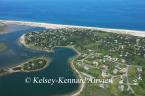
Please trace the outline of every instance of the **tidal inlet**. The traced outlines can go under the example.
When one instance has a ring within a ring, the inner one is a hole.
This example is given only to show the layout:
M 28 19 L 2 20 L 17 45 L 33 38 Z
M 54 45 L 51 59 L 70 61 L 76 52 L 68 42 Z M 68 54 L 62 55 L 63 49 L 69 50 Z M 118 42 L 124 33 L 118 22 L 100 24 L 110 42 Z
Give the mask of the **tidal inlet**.
M 97 0 L 72 0 L 36 0 L 1 0 L 0 3 L 0 96 L 145 96 L 145 26 L 145 14 L 144 9 L 145 1 L 127 0 L 117 1 L 111 0 L 107 1 Z

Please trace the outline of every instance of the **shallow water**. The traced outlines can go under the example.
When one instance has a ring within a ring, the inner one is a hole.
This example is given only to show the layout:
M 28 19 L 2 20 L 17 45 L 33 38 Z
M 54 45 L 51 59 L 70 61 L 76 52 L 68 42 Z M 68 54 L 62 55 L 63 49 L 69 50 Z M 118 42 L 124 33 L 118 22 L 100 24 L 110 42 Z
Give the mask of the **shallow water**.
M 74 74 L 73 75 L 73 70 L 72 70 L 68 61 L 70 57 L 75 56 L 76 54 L 76 52 L 74 50 L 66 48 L 55 48 L 53 53 L 42 52 L 26 48 L 18 43 L 18 39 L 23 33 L 30 32 L 36 30 L 42 30 L 42 28 L 31 28 L 31 29 L 18 32 L 14 32 L 7 34 L 1 35 L 0 37 L 0 41 L 2 41 L 7 44 L 7 45 L 9 49 L 8 51 L 0 53 L 0 68 L 10 66 L 14 66 L 15 64 L 19 64 L 31 58 L 41 56 L 47 56 L 52 59 L 52 61 L 50 65 L 45 69 L 41 71 L 37 72 L 25 73 L 17 73 L 9 75 L 2 77 L 0 77 L 0 94 L 4 96 L 20 96 L 21 93 L 21 96 L 48 96 L 66 94 L 75 91 L 78 87 L 80 85 L 76 84 L 66 84 L 54 83 L 53 85 L 49 84 L 41 84 L 25 83 L 25 79 L 28 77 L 32 78 L 33 79 L 35 77 L 43 78 L 44 77 L 48 79 L 57 79 L 61 77 L 72 79 L 76 78 Z

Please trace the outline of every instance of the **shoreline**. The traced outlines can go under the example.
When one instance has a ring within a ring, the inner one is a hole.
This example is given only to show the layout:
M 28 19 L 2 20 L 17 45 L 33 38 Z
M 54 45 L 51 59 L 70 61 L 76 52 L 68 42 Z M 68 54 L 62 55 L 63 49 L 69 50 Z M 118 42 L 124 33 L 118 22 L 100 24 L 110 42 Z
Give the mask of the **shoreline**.
M 47 29 L 53 29 L 68 28 L 75 28 L 90 29 L 103 31 L 108 32 L 120 34 L 125 34 L 135 36 L 141 37 L 145 37 L 145 31 L 138 31 L 132 30 L 116 29 L 103 28 L 91 27 L 87 27 L 79 26 L 63 25 L 57 24 L 41 23 L 31 22 L 15 21 L 5 21 L 9 23 L 14 23 L 22 25 L 24 24 L 25 25 L 36 27 L 43 27 Z M 77 76 L 77 78 L 82 79 L 83 79 L 83 78 L 80 72 L 75 68 L 74 61 L 76 59 L 80 56 L 81 53 L 75 48 L 72 46 L 55 46 L 55 48 L 58 47 L 62 47 L 71 48 L 75 51 L 76 51 L 78 55 L 76 56 L 78 57 L 74 57 L 70 63 L 72 68 L 75 72 Z M 78 89 L 74 91 L 69 94 L 71 96 L 80 96 L 78 95 L 82 92 L 85 87 L 85 83 L 81 83 L 78 88 Z M 19 42 L 26 47 L 30 48 L 30 46 L 28 46 L 25 42 L 25 34 L 24 34 L 20 37 Z M 53 48 L 50 50 L 43 50 L 49 52 L 53 52 Z
M 65 25 L 55 24 L 43 23 L 31 22 L 17 21 L 1 20 L 0 21 L 1 22 L 9 24 L 15 24 L 22 25 L 26 25 L 34 27 L 42 27 L 48 29 L 53 29 L 68 28 L 80 28 L 85 29 L 83 28 L 88 29 L 98 30 L 102 31 L 114 33 L 121 34 L 131 35 L 141 37 L 145 37 L 145 31 L 139 31 L 131 30 L 117 29 L 101 28 L 93 27 L 89 27 L 77 26 Z M 71 64 L 71 66 L 77 75 L 78 78 L 83 79 L 83 78 L 80 72 L 76 69 L 74 65 L 74 61 L 81 53 L 72 46 L 73 47 L 69 46 L 71 47 L 67 46 L 61 46 L 59 47 L 64 47 L 71 48 L 77 52 L 78 54 L 79 55 L 70 62 Z M 78 96 L 83 90 L 85 86 L 85 84 L 83 83 L 81 83 L 78 89 L 70 94 L 72 95 L 70 96 Z M 19 42 L 26 47 L 30 48 L 25 42 L 25 34 L 24 34 L 20 37 Z M 43 51 L 47 51 L 50 52 L 54 50 L 52 48 L 50 51 L 49 50 L 45 50 Z M 60 46 L 55 46 L 58 47 Z
M 12 24 L 21 25 L 25 25 L 35 27 L 42 27 L 48 29 L 53 29 L 68 28 L 76 28 L 89 29 L 98 30 L 108 32 L 120 34 L 133 35 L 131 36 L 145 37 L 145 31 L 130 30 L 124 29 L 120 29 L 106 28 L 92 27 L 82 26 L 68 25 L 57 24 L 45 23 L 36 22 L 22 21 L 7 20 L 0 20 L 0 22 L 7 24 Z
M 71 64 L 71 66 L 76 73 L 78 78 L 83 80 L 83 78 L 81 74 L 76 68 L 74 64 L 74 60 L 78 58 L 79 57 L 80 53 L 79 54 L 79 55 L 78 54 L 76 58 L 72 58 L 74 59 L 70 62 Z M 77 90 L 73 92 L 72 92 L 71 96 L 79 96 L 81 92 L 82 92 L 85 87 L 85 83 L 81 83 L 79 86 L 78 90 Z M 75 50 L 77 49 L 72 48 Z M 77 50 L 77 52 L 78 52 L 78 51 Z
M 8 23 L 4 23 L 5 25 L 4 29 L 2 30 L 0 30 L 0 35 L 6 34 L 14 32 L 26 30 L 32 28 L 32 26 L 25 25 L 21 25 L 12 23 L 13 24 Z M 1 24 L 1 20 L 0 22 Z
M 76 52 L 77 54 L 77 55 L 75 58 L 74 56 L 71 62 L 70 60 L 70 64 L 72 65 L 69 65 L 73 68 L 71 69 L 74 70 L 76 75 L 77 75 L 77 78 L 82 79 L 83 79 L 83 78 L 80 72 L 76 69 L 74 64 L 74 60 L 78 58 L 81 54 L 77 49 L 72 46 L 57 46 L 53 48 L 52 49 L 47 51 L 48 52 L 53 52 L 53 49 L 59 47 L 70 48 Z M 79 88 L 75 91 L 70 93 L 69 95 L 74 96 L 78 96 L 83 90 L 85 86 L 85 83 L 81 83 L 79 86 Z M 19 43 L 26 47 L 30 48 L 25 42 L 25 34 L 24 34 L 20 37 L 19 42 Z
M 0 74 L 0 78 L 1 76 L 10 75 L 10 74 L 14 74 L 14 73 L 29 73 L 29 72 L 37 72 L 37 71 L 40 71 L 48 67 L 51 61 L 50 59 L 49 60 L 47 60 L 47 64 L 45 66 L 39 69 L 36 69 L 36 70 L 29 70 L 29 71 L 27 70 L 20 69 L 20 70 L 14 70 L 14 69 L 19 67 L 19 68 L 22 68 L 25 63 L 28 63 L 29 61 L 35 60 L 36 58 L 43 58 L 43 57 L 34 57 L 35 58 L 29 59 L 26 62 L 23 62 L 15 66 L 13 65 L 14 66 L 8 67 L 8 68 L 3 68 L 7 72 L 3 74 Z M 45 58 L 46 58 L 46 57 Z M 48 58 L 47 58 L 48 59 Z M 6 69 L 6 70 L 5 69 Z
M 48 67 L 51 61 L 49 58 L 49 61 L 47 57 L 47 63 L 44 67 L 34 70 L 28 70 L 30 71 L 26 70 L 20 70 L 17 72 L 25 72 L 23 73 L 35 72 L 40 71 Z M 28 62 L 36 59 L 37 58 L 41 58 L 42 59 L 44 57 L 35 57 L 31 59 L 30 59 L 25 62 L 21 63 L 21 64 L 11 68 L 11 69 L 19 67 L 22 67 L 25 63 L 29 63 Z M 14 73 L 18 71 L 13 71 Z M 46 60 L 46 57 L 45 58 Z

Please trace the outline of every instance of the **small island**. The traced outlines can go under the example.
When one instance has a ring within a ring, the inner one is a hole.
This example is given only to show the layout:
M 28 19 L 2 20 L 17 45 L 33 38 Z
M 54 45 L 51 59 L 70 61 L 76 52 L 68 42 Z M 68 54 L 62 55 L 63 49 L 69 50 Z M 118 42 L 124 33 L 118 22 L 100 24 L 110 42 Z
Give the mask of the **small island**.
M 74 73 L 78 78 L 83 79 L 87 78 L 90 79 L 111 79 L 112 81 L 108 81 L 104 83 L 103 82 L 97 83 L 81 83 L 79 89 L 74 92 L 72 92 L 71 96 L 98 96 L 96 95 L 103 96 L 143 96 L 145 93 L 144 88 L 145 90 L 145 36 L 145 32 L 143 31 L 126 30 L 118 29 L 99 28 L 78 26 L 62 25 L 42 23 L 31 22 L 11 21 L 2 21 L 9 24 L 14 24 L 34 26 L 46 28 L 46 30 L 42 30 L 31 32 L 24 34 L 20 37 L 19 42 L 26 47 L 32 49 L 44 51 L 48 52 L 52 51 L 56 47 L 62 47 L 73 48 L 78 54 L 71 62 L 71 66 L 74 71 Z M 1 69 L 0 71 L 2 75 L 8 74 L 16 72 L 30 72 L 42 70 L 46 67 L 45 64 L 38 67 L 38 63 L 34 64 L 32 62 L 38 61 L 35 59 L 31 59 L 24 63 L 15 67 L 6 69 Z M 50 64 L 48 63 L 47 67 Z M 49 58 L 48 61 L 49 63 Z
M 72 68 L 76 71 L 77 76 L 82 79 L 84 78 L 95 79 L 99 78 L 100 79 L 112 79 L 112 83 L 111 84 L 108 80 L 108 83 L 94 83 L 96 84 L 88 83 L 84 83 L 79 86 L 81 86 L 79 91 L 72 95 L 75 96 L 97 96 L 99 92 L 99 96 L 112 96 L 110 95 L 117 96 L 128 96 L 133 95 L 138 96 L 138 95 L 142 96 L 145 92 L 143 91 L 145 88 L 145 70 L 144 72 L 145 64 L 145 38 L 137 36 L 133 36 L 129 34 L 120 34 L 102 31 L 93 29 L 79 28 L 62 28 L 60 29 L 51 29 L 39 31 L 31 32 L 28 33 L 23 35 L 20 40 L 23 45 L 30 48 L 40 50 L 53 50 L 53 48 L 58 47 L 65 47 L 72 48 L 78 52 L 79 53 L 78 57 L 73 60 L 73 64 L 71 64 Z
M 14 73 L 19 72 L 29 72 L 40 71 L 46 68 L 46 66 L 47 68 L 51 61 L 48 57 L 36 57 L 34 58 L 33 58 L 24 63 L 23 63 L 20 65 L 14 67 L 2 69 L 0 69 L 0 76 L 4 76 L 5 75 Z

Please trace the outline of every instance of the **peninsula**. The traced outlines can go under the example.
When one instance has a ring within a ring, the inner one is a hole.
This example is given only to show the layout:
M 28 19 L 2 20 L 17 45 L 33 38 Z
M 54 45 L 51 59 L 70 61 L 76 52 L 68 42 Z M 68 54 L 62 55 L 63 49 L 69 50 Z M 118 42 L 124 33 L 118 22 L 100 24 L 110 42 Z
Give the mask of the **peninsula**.
M 72 26 L 68 25 L 51 24 L 43 23 L 30 22 L 14 21 L 1 20 L 0 22 L 11 24 L 25 25 L 37 27 L 43 27 L 47 29 L 45 30 L 31 32 L 24 34 L 20 37 L 20 43 L 27 47 L 34 49 L 41 50 L 52 50 L 56 47 L 67 47 L 75 49 L 79 53 L 77 57 L 73 61 L 71 65 L 75 72 L 76 76 L 81 79 L 88 78 L 88 80 L 93 79 L 112 79 L 112 83 L 103 83 L 101 82 L 93 84 L 94 83 L 86 83 L 80 84 L 80 89 L 72 94 L 74 96 L 98 96 L 96 95 L 103 96 L 143 96 L 145 87 L 145 37 L 145 31 L 138 31 L 118 29 L 99 28 L 93 27 Z M 23 67 L 24 70 L 28 70 L 29 63 L 26 63 Z M 17 67 L 13 69 L 21 69 L 21 67 Z M 0 71 L 5 72 L 5 69 Z M 36 68 L 29 68 L 33 70 Z
M 31 72 L 43 70 L 44 68 L 48 67 L 49 63 L 50 65 L 51 60 L 46 57 L 37 57 L 33 58 L 29 60 L 28 61 L 16 66 L 9 68 L 4 69 L 0 69 L 0 76 L 2 76 L 14 73 L 19 72 Z

